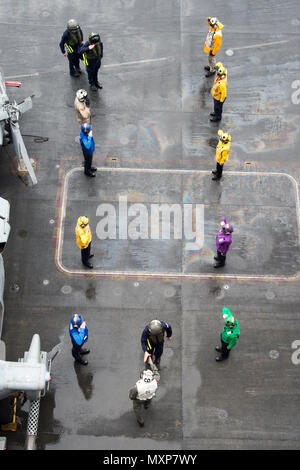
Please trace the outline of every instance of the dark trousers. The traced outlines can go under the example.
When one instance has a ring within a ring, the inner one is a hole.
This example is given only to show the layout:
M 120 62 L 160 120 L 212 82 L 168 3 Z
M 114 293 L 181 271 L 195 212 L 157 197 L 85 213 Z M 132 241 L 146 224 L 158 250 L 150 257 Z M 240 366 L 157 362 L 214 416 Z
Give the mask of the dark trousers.
M 222 165 L 217 162 L 216 165 L 216 171 L 215 175 L 219 180 L 222 176 L 223 168 L 223 165 Z
M 98 72 L 101 66 L 101 62 L 100 58 L 93 60 L 89 60 L 89 63 L 87 67 L 86 68 L 88 76 L 88 80 L 90 85 L 96 85 L 98 82 Z
M 221 343 L 221 354 L 224 359 L 228 358 L 229 354 L 230 354 L 230 350 L 227 349 L 228 343 L 225 343 L 222 339 L 222 335 L 220 335 Z
M 217 119 L 221 119 L 222 118 L 223 102 L 217 100 L 213 98 L 214 104 L 214 112 L 215 116 Z
M 75 360 L 80 360 L 78 361 L 82 360 L 81 353 L 81 346 L 72 343 L 72 355 Z
M 82 263 L 85 265 L 89 260 L 91 248 L 91 243 L 90 243 L 87 248 L 81 249 L 81 255 Z
M 220 253 L 217 249 L 217 261 L 220 266 L 224 266 L 226 261 L 226 255 L 222 255 L 221 252 Z
M 91 172 L 91 168 L 92 164 L 93 154 L 89 155 L 85 155 L 83 152 L 84 158 L 84 170 L 85 174 L 89 174 Z
M 80 57 L 78 53 L 74 52 L 75 53 L 70 53 L 66 56 L 68 57 L 70 74 L 74 74 L 76 70 L 80 69 Z
M 153 360 L 160 362 L 160 359 L 163 353 L 163 351 L 164 343 L 162 342 L 163 343 L 151 344 L 152 348 L 152 349 L 147 348 L 147 352 L 151 354 L 152 361 Z

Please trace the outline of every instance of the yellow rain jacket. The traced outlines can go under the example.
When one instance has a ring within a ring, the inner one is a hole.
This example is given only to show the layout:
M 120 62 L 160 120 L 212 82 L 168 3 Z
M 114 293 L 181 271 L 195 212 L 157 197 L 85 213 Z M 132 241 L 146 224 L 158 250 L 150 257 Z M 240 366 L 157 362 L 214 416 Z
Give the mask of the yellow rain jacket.
M 226 143 L 219 141 L 219 142 L 216 149 L 216 161 L 221 165 L 223 165 L 228 159 L 230 148 L 231 143 L 230 142 Z
M 76 235 L 76 240 L 77 244 L 80 249 L 83 249 L 88 247 L 92 239 L 92 234 L 89 225 L 85 226 L 84 228 L 80 227 L 78 223 L 77 223 L 75 231 Z
M 217 100 L 217 101 L 224 102 L 225 99 L 227 95 L 227 75 L 222 78 L 221 78 L 217 76 L 215 79 L 212 89 L 212 94 L 213 98 Z
M 222 29 L 224 29 L 224 25 L 220 22 L 219 21 L 216 29 L 210 26 L 209 21 L 207 18 L 207 23 L 209 27 L 209 31 L 207 35 L 204 47 L 204 50 L 208 55 L 211 51 L 212 55 L 216 55 L 220 48 L 222 43 Z

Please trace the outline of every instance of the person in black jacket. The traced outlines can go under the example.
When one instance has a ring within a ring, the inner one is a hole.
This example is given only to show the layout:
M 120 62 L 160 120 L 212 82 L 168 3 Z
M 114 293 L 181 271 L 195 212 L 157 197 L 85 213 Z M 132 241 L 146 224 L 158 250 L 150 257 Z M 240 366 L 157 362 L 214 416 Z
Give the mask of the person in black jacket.
M 171 341 L 172 335 L 172 330 L 171 325 L 163 321 L 158 320 L 154 319 L 145 327 L 142 333 L 141 338 L 141 343 L 142 349 L 144 353 L 144 363 L 148 363 L 149 355 L 156 366 L 159 367 L 161 357 L 163 353 L 165 332 L 166 333 L 167 339 Z
M 102 85 L 98 82 L 98 72 L 101 66 L 101 61 L 103 57 L 103 43 L 101 42 L 100 35 L 96 33 L 91 33 L 87 42 L 80 46 L 79 53 L 83 56 L 84 64 L 86 68 L 88 76 L 88 80 L 92 91 L 97 91 L 97 89 L 102 89 Z
M 61 50 L 62 54 L 68 58 L 69 64 L 70 75 L 75 77 L 79 77 L 81 72 L 80 65 L 80 59 L 79 48 L 83 43 L 83 34 L 81 29 L 78 23 L 75 19 L 70 19 L 67 24 L 67 28 L 64 32 L 61 39 L 59 46 Z

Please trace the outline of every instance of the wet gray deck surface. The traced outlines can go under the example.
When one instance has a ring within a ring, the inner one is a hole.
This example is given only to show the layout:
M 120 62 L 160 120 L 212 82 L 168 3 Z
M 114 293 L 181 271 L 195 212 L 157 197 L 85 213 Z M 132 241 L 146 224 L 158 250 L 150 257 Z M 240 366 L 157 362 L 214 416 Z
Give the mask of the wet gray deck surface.
M 225 8 L 221 1 L 125 0 L 86 1 L 85 15 L 80 23 L 86 38 L 91 31 L 99 31 L 104 44 L 104 58 L 100 74 L 104 89 L 98 93 L 90 93 L 96 150 L 94 160 L 98 167 L 115 168 L 87 181 L 81 171 L 73 171 L 67 191 L 61 262 L 70 271 L 82 270 L 74 233 L 76 220 L 83 210 L 90 217 L 97 273 L 64 273 L 57 265 L 62 186 L 69 171 L 81 165 L 82 157 L 73 105 L 76 89 L 89 87 L 85 72 L 79 80 L 68 76 L 67 65 L 57 46 L 70 14 L 69 2 L 54 0 L 44 5 L 34 0 L 1 3 L 0 62 L 6 76 L 22 80 L 22 88 L 7 90 L 17 100 L 34 93 L 34 108 L 23 116 L 21 126 L 30 156 L 37 161 L 38 186 L 26 188 L 12 172 L 13 148 L 1 149 L 0 195 L 10 201 L 12 233 L 4 255 L 6 273 L 4 330 L 2 336 L 7 346 L 7 360 L 17 360 L 28 349 L 33 333 L 40 333 L 42 349 L 48 351 L 59 343 L 61 351 L 53 363 L 51 390 L 41 403 L 38 444 L 39 449 L 299 449 L 299 367 L 292 362 L 293 342 L 300 339 L 299 280 L 286 280 L 299 272 L 298 204 L 296 191 L 299 180 L 299 104 L 294 104 L 292 84 L 300 78 L 299 46 L 300 26 L 297 2 L 232 2 Z M 192 254 L 185 251 L 184 241 L 172 240 L 100 241 L 96 235 L 98 205 L 108 201 L 116 205 L 119 194 L 127 195 L 129 203 L 196 203 L 205 205 L 205 233 L 203 250 Z M 173 325 L 173 339 L 165 345 L 159 389 L 143 429 L 137 427 L 128 395 L 142 368 L 140 336 L 145 324 L 156 316 Z M 212 110 L 211 88 L 213 79 L 205 79 L 203 68 L 207 59 L 202 51 L 207 29 L 205 20 L 207 15 L 218 16 L 225 25 L 222 48 L 218 57 L 228 69 L 228 93 L 221 126 L 209 122 L 209 114 Z M 89 325 L 90 364 L 85 368 L 74 366 L 67 327 L 72 313 L 81 313 Z M 223 325 L 220 311 L 225 306 L 231 309 L 240 322 L 241 338 L 226 363 L 216 364 L 214 349 Z M 214 243 L 219 220 L 224 214 L 234 226 L 233 242 L 222 277 L 213 268 Z M 215 148 L 219 126 L 232 134 L 231 152 L 220 183 L 212 182 L 209 173 L 215 165 Z M 201 274 L 213 277 L 200 279 L 115 275 L 100 276 L 101 270 Z M 202 171 L 208 173 L 160 174 L 117 172 L 117 168 Z M 20 432 L 9 436 L 8 448 L 22 449 L 26 434 Z M 235 280 L 231 275 L 276 277 L 263 280 Z M 72 16 L 80 18 L 83 4 L 73 1 Z M 48 142 L 35 142 L 34 136 L 48 137 Z M 230 48 L 235 54 L 225 55 Z

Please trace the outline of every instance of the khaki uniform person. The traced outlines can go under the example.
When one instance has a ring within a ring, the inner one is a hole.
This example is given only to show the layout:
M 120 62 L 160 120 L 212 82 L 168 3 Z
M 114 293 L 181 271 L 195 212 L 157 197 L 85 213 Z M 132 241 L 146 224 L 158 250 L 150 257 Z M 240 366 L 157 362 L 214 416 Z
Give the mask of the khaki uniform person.
M 89 268 L 93 268 L 93 266 L 89 261 L 94 255 L 90 253 L 91 247 L 92 234 L 90 228 L 89 224 L 89 220 L 86 216 L 82 216 L 78 218 L 78 219 L 75 231 L 76 235 L 76 240 L 77 244 L 81 251 L 81 256 L 82 264 Z
M 75 102 L 74 100 L 74 105 L 76 116 L 77 121 L 80 126 L 86 123 L 90 124 L 91 120 L 91 113 L 89 105 L 88 107 L 89 102 L 88 97 L 86 90 L 82 89 L 81 89 L 76 92 Z
M 204 52 L 208 54 L 208 61 L 209 65 L 204 67 L 205 70 L 207 70 L 206 77 L 212 76 L 215 72 L 216 61 L 215 57 L 221 46 L 222 42 L 222 29 L 224 29 L 224 25 L 216 18 L 208 17 L 207 19 L 207 23 L 209 27 L 209 31 L 207 35 L 204 47 Z

